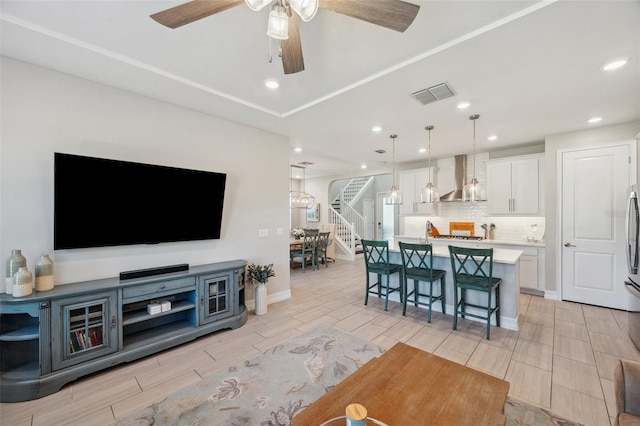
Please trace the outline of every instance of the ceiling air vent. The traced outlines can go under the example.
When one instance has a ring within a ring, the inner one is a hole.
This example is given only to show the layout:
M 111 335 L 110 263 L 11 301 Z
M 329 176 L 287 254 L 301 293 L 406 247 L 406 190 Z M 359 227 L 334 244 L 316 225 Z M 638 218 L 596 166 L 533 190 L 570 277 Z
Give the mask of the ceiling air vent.
M 379 154 L 383 154 L 387 152 L 383 149 L 379 149 L 374 151 Z
M 414 92 L 410 95 L 415 99 L 424 105 L 440 100 L 450 97 L 454 95 L 453 91 L 444 83 L 442 83 L 437 85 L 424 89 Z

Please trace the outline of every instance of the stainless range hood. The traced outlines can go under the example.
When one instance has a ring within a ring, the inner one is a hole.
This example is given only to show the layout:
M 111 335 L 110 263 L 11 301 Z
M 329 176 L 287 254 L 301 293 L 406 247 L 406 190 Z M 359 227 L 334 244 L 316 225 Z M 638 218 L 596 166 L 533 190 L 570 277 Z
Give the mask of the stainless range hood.
M 454 202 L 463 201 L 463 189 L 467 182 L 466 178 L 467 166 L 467 157 L 466 153 L 461 155 L 456 155 L 454 158 L 454 171 L 455 183 L 454 190 L 440 197 L 440 202 Z

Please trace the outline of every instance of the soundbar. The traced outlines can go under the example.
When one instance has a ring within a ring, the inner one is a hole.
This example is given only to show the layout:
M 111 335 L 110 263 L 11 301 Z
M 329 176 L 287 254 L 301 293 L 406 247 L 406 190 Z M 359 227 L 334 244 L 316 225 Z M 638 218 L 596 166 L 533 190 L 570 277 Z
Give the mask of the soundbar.
M 176 272 L 186 271 L 190 268 L 188 264 L 179 264 L 175 265 L 166 266 L 144 269 L 128 271 L 124 271 L 119 274 L 120 280 L 127 280 L 131 279 L 164 274 Z

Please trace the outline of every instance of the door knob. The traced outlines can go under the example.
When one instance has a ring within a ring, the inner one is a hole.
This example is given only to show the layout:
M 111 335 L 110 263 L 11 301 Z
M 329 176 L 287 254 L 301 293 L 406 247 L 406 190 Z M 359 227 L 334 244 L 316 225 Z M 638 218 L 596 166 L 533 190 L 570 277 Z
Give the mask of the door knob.
M 565 247 L 576 247 L 576 246 L 567 242 L 567 243 L 564 244 Z

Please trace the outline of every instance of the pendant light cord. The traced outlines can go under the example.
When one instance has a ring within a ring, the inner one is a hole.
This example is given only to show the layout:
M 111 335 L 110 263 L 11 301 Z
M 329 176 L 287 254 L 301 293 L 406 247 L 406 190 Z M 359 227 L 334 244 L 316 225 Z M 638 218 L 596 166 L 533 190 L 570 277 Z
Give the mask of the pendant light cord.
M 474 140 L 473 149 L 474 161 L 474 165 L 473 176 L 475 180 L 476 178 L 476 122 L 474 118 L 473 123 L 473 142 Z
M 431 138 L 430 133 L 431 135 L 431 130 L 434 129 L 434 125 L 429 125 L 424 128 L 428 131 L 428 155 L 429 153 L 428 166 L 430 170 L 431 168 Z M 431 182 L 431 173 L 429 170 L 429 182 Z
M 390 134 L 390 139 L 391 137 L 393 142 L 392 147 L 392 181 L 394 188 L 395 186 L 395 139 L 397 138 L 397 134 Z
M 473 121 L 473 154 L 474 158 L 473 169 L 473 179 L 477 181 L 476 174 L 476 121 L 479 117 L 479 115 L 478 114 L 474 114 L 470 116 L 469 115 L 469 119 Z M 474 185 L 475 187 L 475 182 Z

